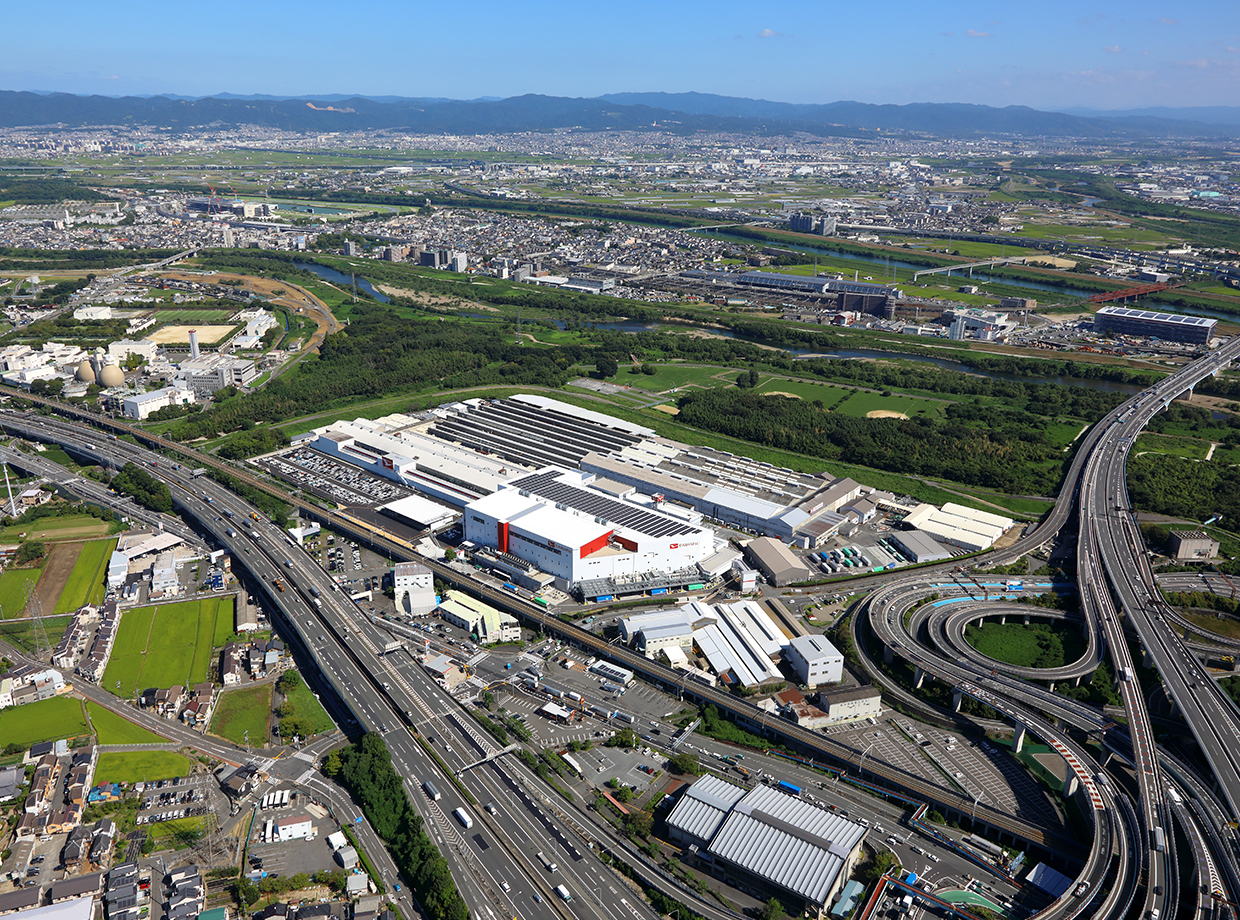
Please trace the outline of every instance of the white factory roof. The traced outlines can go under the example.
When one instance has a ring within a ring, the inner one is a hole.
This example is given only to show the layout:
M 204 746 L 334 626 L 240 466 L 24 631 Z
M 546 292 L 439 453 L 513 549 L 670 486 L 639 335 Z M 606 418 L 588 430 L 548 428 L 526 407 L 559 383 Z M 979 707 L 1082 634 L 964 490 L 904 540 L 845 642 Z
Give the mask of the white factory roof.
M 710 841 L 718 830 L 729 812 L 745 795 L 746 790 L 726 782 L 712 775 L 708 774 L 692 784 L 684 793 L 667 819 L 669 824 L 698 839 Z
M 790 640 L 779 628 L 764 609 L 754 601 L 742 601 L 728 605 L 719 605 L 716 609 L 731 622 L 735 630 L 739 633 L 743 631 L 746 636 L 747 643 L 760 648 L 769 656 L 776 656 L 788 645 Z
M 137 542 L 130 544 L 122 540 L 117 550 L 123 552 L 131 561 L 147 554 L 165 551 L 184 542 L 181 537 L 169 532 L 163 532 L 149 535 Z
M 411 495 L 380 506 L 380 510 L 409 520 L 432 529 L 439 524 L 452 519 L 456 512 L 452 509 L 417 495 Z
M 565 547 L 576 549 L 615 529 L 612 524 L 599 524 L 592 518 L 562 510 L 528 495 L 523 495 L 516 489 L 503 489 L 470 503 L 467 510 L 507 521 L 514 526 Z
M 708 848 L 714 855 L 818 904 L 826 901 L 849 855 L 865 836 L 866 828 L 834 812 L 818 807 L 770 786 L 757 786 L 737 803 Z
M 837 659 L 842 657 L 841 653 L 822 635 L 807 635 L 793 638 L 790 643 L 807 662 Z
M 744 626 L 722 614 L 724 607 L 714 608 L 697 602 L 686 605 L 685 609 L 692 611 L 698 619 L 718 615 L 716 622 L 694 630 L 693 637 L 696 644 L 707 658 L 715 672 L 721 676 L 730 672 L 736 680 L 744 686 L 755 686 L 768 681 L 780 679 L 781 675 L 760 643 L 755 640 Z
M 951 502 L 947 502 L 943 506 L 941 511 L 992 526 L 998 526 L 1005 530 L 1014 525 L 1014 519 L 986 511 L 974 509 Z

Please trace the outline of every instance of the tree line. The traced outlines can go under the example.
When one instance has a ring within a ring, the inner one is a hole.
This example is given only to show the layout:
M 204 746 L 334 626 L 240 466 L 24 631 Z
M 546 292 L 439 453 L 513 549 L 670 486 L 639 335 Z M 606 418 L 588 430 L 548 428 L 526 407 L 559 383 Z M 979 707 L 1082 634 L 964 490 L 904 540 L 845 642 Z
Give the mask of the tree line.
M 1056 489 L 1067 456 L 1047 438 L 1044 421 L 1031 415 L 957 404 L 950 407 L 948 420 L 939 421 L 923 416 L 911 419 L 876 419 L 851 417 L 829 411 L 822 402 L 763 395 L 746 390 L 713 389 L 687 393 L 678 400 L 680 422 L 737 438 L 830 461 L 837 460 L 908 475 L 940 478 L 1014 494 L 1045 494 Z
M 399 870 L 416 894 L 427 916 L 433 920 L 467 920 L 469 913 L 454 883 L 447 863 L 425 831 L 421 817 L 413 809 L 382 736 L 376 733 L 366 733 L 359 742 L 327 756 L 322 767 L 324 773 L 340 782 L 361 805 L 366 817 L 386 844 Z

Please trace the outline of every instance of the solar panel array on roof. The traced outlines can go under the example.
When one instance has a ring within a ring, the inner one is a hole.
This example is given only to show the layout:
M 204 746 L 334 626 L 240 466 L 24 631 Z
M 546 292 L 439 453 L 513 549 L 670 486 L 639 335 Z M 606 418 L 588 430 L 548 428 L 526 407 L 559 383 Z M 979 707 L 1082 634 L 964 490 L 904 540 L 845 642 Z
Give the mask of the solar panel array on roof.
M 460 411 L 436 423 L 430 431 L 436 436 L 525 465 L 536 467 L 552 465 L 578 469 L 582 458 L 589 452 L 612 453 L 641 440 L 638 435 L 605 426 L 595 422 L 517 400 L 504 399 L 487 401 L 477 405 L 462 405 Z
M 510 483 L 511 487 L 527 491 L 533 494 L 567 506 L 651 537 L 660 538 L 695 534 L 699 532 L 698 528 L 646 511 L 638 507 L 609 498 L 599 493 L 569 485 L 561 481 L 557 472 L 542 472 L 523 477 Z
M 1162 322 L 1201 326 L 1213 324 L 1217 321 L 1200 317 L 1172 314 L 1154 311 L 1149 311 L 1120 307 L 1104 307 L 1097 312 L 1107 315 L 1120 316 L 1134 319 L 1153 320 Z

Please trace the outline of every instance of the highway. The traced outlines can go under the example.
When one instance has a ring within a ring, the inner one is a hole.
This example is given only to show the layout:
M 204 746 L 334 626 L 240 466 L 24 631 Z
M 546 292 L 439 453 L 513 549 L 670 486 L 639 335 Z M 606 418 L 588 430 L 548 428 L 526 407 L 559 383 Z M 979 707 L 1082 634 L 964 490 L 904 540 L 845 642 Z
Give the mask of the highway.
M 261 517 L 250 505 L 217 483 L 126 442 L 93 437 L 88 443 L 80 430 L 57 420 L 5 415 L 5 428 L 67 445 L 76 452 L 100 458 L 107 453 L 118 466 L 128 459 L 158 473 L 172 490 L 176 504 L 199 521 L 266 590 L 273 609 L 281 610 L 289 626 L 280 633 L 303 648 L 336 698 L 344 703 L 359 728 L 382 733 L 411 799 L 428 832 L 454 867 L 454 879 L 473 916 L 539 918 L 551 911 L 578 918 L 628 916 L 649 920 L 654 915 L 644 903 L 616 884 L 616 878 L 598 860 L 571 842 L 570 833 L 528 789 L 541 783 L 510 757 L 501 767 L 495 763 L 462 773 L 463 793 L 406 725 L 413 726 L 452 772 L 496 751 L 455 702 L 418 668 L 409 682 L 381 654 L 385 639 L 318 565 L 310 560 L 283 531 Z M 553 877 L 532 855 L 539 850 L 555 854 L 561 868 Z M 558 883 L 581 895 L 565 905 L 551 890 Z M 459 806 L 469 813 L 475 827 L 466 830 L 450 815 Z M 421 785 L 432 778 L 442 797 L 438 802 L 428 798 Z M 64 480 L 65 470 L 42 464 L 38 472 Z M 26 468 L 40 466 L 18 453 L 12 459 Z M 494 814 L 479 807 L 494 802 Z M 228 750 L 226 759 L 235 763 L 236 753 Z
M 871 580 L 877 587 L 864 604 L 870 626 L 889 651 L 902 657 L 921 673 L 949 683 L 959 695 L 981 700 L 1010 722 L 1037 735 L 1062 755 L 1081 790 L 1096 831 L 1080 878 L 1099 894 L 1106 879 L 1132 896 L 1140 880 L 1143 914 L 1156 910 L 1168 918 L 1179 901 L 1175 826 L 1178 821 L 1200 878 L 1209 878 L 1225 894 L 1237 890 L 1234 827 L 1240 795 L 1240 715 L 1171 628 L 1180 618 L 1161 602 L 1127 499 L 1123 465 L 1134 436 L 1175 397 L 1240 354 L 1239 336 L 1206 357 L 1184 368 L 1112 412 L 1081 439 L 1057 503 L 1040 525 L 1010 548 L 987 558 L 987 564 L 1003 564 L 1049 544 L 1077 513 L 1078 589 L 1091 643 L 1085 657 L 1054 677 L 1074 679 L 1107 654 L 1113 663 L 1128 717 L 1127 729 L 1117 728 L 1099 712 L 993 668 L 987 674 L 979 662 L 949 654 L 969 613 L 918 611 L 906 632 L 903 614 L 949 575 L 952 564 Z M 409 733 L 389 731 L 404 715 L 423 731 L 435 719 L 473 759 L 487 751 L 487 741 L 473 738 L 448 716 L 453 704 L 429 684 L 413 689 L 400 678 L 369 685 L 365 674 L 385 674 L 375 635 L 347 601 L 342 601 L 323 572 L 296 553 L 283 569 L 303 606 L 305 644 L 330 669 L 352 673 L 341 693 L 362 722 L 388 732 L 389 744 L 411 777 L 435 765 Z M 1166 757 L 1156 748 L 1124 629 L 1125 621 L 1135 629 L 1150 664 L 1158 670 L 1217 775 L 1225 810 L 1192 776 L 1165 777 Z M 433 560 L 425 560 L 440 578 L 460 584 L 495 605 L 658 683 L 739 717 L 753 718 L 750 705 L 712 688 L 685 685 L 674 672 L 556 619 L 520 599 L 473 582 Z M 959 814 L 971 811 L 991 826 L 1039 843 L 1041 831 L 960 796 L 875 765 L 870 770 L 878 778 Z M 1139 799 L 1135 808 L 1071 731 L 1097 733 L 1133 767 Z M 294 501 L 301 512 L 400 558 L 413 558 L 410 548 L 332 512 Z M 859 766 L 857 752 L 818 734 L 781 723 L 770 730 L 814 756 Z M 470 869 L 469 840 L 452 838 L 424 801 L 419 811 L 445 834 L 441 841 L 461 855 L 471 909 L 494 895 L 489 879 Z M 1130 902 L 1109 895 L 1100 906 L 1094 897 L 1061 899 L 1045 917 L 1121 916 Z M 268 586 L 281 571 L 281 534 L 260 529 L 252 539 L 261 557 L 254 560 L 255 575 Z M 521 795 L 485 782 L 494 766 L 463 775 L 471 795 L 515 807 Z M 190 458 L 189 462 L 215 465 L 259 488 L 276 491 L 261 479 L 158 438 L 134 434 Z M 40 436 L 81 445 L 81 428 L 47 420 Z M 455 749 L 435 752 L 454 771 L 465 764 Z M 322 610 L 309 610 L 310 585 L 327 592 Z M 3 422 L 9 428 L 30 417 L 4 413 Z M 1052 714 L 1064 728 L 1041 715 Z M 526 869 L 529 882 L 540 877 Z

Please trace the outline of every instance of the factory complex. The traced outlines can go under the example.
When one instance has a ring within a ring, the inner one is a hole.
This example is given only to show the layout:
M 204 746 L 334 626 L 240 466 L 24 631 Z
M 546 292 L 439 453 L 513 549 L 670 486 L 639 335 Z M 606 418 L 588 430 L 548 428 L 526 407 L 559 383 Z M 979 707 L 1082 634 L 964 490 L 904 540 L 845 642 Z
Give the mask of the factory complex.
M 714 605 L 693 601 L 673 609 L 620 617 L 619 638 L 650 658 L 664 657 L 672 667 L 685 671 L 690 678 L 713 685 L 717 674 L 720 684 L 750 688 L 787 679 L 777 665 L 785 659 L 804 684 L 838 684 L 843 678 L 843 656 L 822 636 L 789 638 L 759 602 L 751 601 Z M 708 669 L 693 664 L 689 655 L 700 657 Z
M 747 791 L 708 774 L 684 790 L 668 817 L 669 839 L 693 857 L 695 866 L 722 879 L 740 878 L 763 897 L 773 894 L 804 907 L 807 916 L 820 916 L 850 875 L 860 855 L 868 827 L 775 786 L 759 785 Z
M 992 544 L 1013 521 L 951 504 L 941 510 L 894 497 L 844 477 L 800 472 L 715 449 L 691 446 L 658 436 L 651 429 L 540 395 L 521 394 L 501 399 L 474 399 L 449 403 L 419 414 L 337 421 L 295 438 L 292 450 L 311 449 L 419 492 L 378 507 L 379 513 L 435 531 L 460 518 L 462 546 L 476 561 L 505 573 L 514 584 L 536 592 L 550 585 L 586 600 L 608 601 L 620 597 L 693 590 L 734 573 L 739 555 L 711 525 L 762 535 L 745 548 L 751 562 L 775 586 L 792 585 L 842 568 L 793 551 L 817 548 L 839 534 L 850 534 L 882 510 L 909 515 L 925 547 L 938 541 L 968 551 Z M 866 566 L 893 567 L 908 558 L 876 550 Z M 762 668 L 738 670 L 738 679 L 747 684 L 749 673 L 761 683 Z

